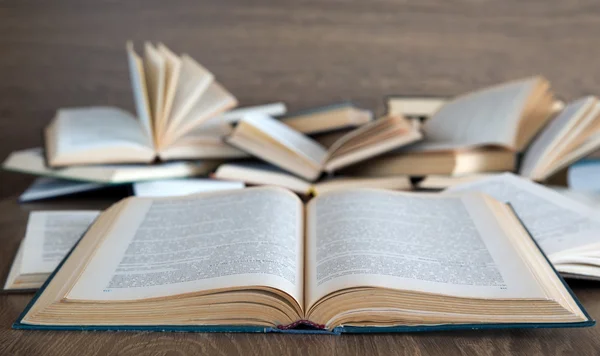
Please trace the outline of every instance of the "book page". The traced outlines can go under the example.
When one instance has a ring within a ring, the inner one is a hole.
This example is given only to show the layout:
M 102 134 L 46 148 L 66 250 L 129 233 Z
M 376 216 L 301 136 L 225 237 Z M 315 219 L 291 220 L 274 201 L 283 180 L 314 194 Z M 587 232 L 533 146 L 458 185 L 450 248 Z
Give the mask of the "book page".
M 58 111 L 54 127 L 54 131 L 56 135 L 56 152 L 61 153 L 66 153 L 92 149 L 115 148 L 123 147 L 136 148 L 147 151 L 152 148 L 152 144 L 142 130 L 134 116 L 123 110 L 112 107 L 83 107 L 62 109 Z
M 158 133 L 161 128 L 158 121 L 162 119 L 163 105 L 164 107 L 166 67 L 166 60 L 158 50 L 150 43 L 146 41 L 145 45 L 144 62 L 144 66 L 148 89 L 147 91 L 150 105 L 154 132 Z
M 244 117 L 242 122 L 247 123 L 258 129 L 265 134 L 269 136 L 283 146 L 297 154 L 309 160 L 317 166 L 322 165 L 326 159 L 327 153 L 326 149 L 314 141 L 300 133 L 289 127 L 283 123 L 266 115 L 258 114 L 251 114 Z
M 514 175 L 509 173 L 453 187 L 446 191 L 450 193 L 468 191 L 485 193 L 500 201 L 509 203 L 513 208 L 529 232 L 545 253 L 551 258 L 553 254 L 588 245 L 600 244 L 600 221 L 593 217 L 594 213 L 592 209 L 553 190 Z
M 159 146 L 162 146 L 161 142 L 162 136 L 167 127 L 168 119 L 170 116 L 172 106 L 180 76 L 182 62 L 180 58 L 167 47 L 163 44 L 159 42 L 157 49 L 163 58 L 165 63 L 165 77 L 163 107 L 163 111 L 159 114 L 159 118 L 157 121 L 159 128 L 157 132 L 159 135 Z
M 281 116 L 287 113 L 287 109 L 286 104 L 282 102 L 274 102 L 274 103 L 252 106 L 237 108 L 226 112 L 218 117 L 228 123 L 234 124 L 241 120 L 245 115 L 256 113 L 264 114 L 273 117 Z
M 98 211 L 35 211 L 30 213 L 23 245 L 23 256 L 21 270 L 21 274 L 47 273 L 51 273 L 58 265 L 88 228 L 91 223 L 95 220 L 99 213 Z
M 521 114 L 525 107 L 528 98 L 534 89 L 538 78 L 529 78 L 524 80 L 511 82 L 478 91 L 457 98 L 442 106 L 424 125 L 424 130 L 427 141 L 421 145 L 437 144 L 441 147 L 458 148 L 464 148 L 483 145 L 497 145 L 515 149 L 517 135 Z
M 155 180 L 144 182 L 139 182 L 133 183 L 133 191 L 135 196 L 146 197 L 158 197 L 183 196 L 202 192 L 226 190 L 241 189 L 245 187 L 244 182 L 234 181 L 223 181 L 211 179 L 193 178 L 185 179 L 173 179 Z
M 214 79 L 213 74 L 190 57 L 184 54 L 180 57 L 181 62 L 180 71 L 176 88 L 170 110 L 170 114 L 167 120 L 167 130 L 170 131 L 176 128 L 185 115 L 187 114 L 195 103 L 204 93 Z
M 192 105 L 189 111 L 181 120 L 178 126 L 174 127 L 167 133 L 168 139 L 172 143 L 176 141 L 181 137 L 193 130 L 202 126 L 210 121 L 223 112 L 234 107 L 237 103 L 236 98 L 218 83 L 212 82 L 201 97 Z M 227 125 L 221 118 L 222 123 Z
M 555 158 L 557 154 L 561 152 L 560 148 L 569 142 L 568 137 L 570 132 L 581 122 L 584 117 L 596 104 L 597 100 L 593 97 L 586 97 L 567 104 L 561 113 L 548 124 L 533 141 L 525 153 L 523 159 L 520 170 L 521 175 L 534 179 L 545 178 L 543 170 Z
M 483 298 L 539 297 L 543 294 L 517 252 L 503 233 L 496 219 L 485 203 L 483 196 L 476 195 L 445 197 L 441 195 L 401 193 L 370 189 L 354 189 L 330 192 L 313 199 L 308 207 L 307 238 L 307 297 L 309 306 L 329 293 L 347 288 L 358 287 L 379 287 L 441 294 L 460 297 Z
M 295 195 L 285 190 L 274 188 L 256 188 L 224 192 L 207 193 L 183 198 L 133 198 L 116 221 L 107 237 L 84 270 L 66 298 L 73 300 L 132 300 L 222 289 L 265 287 L 271 287 L 284 291 L 302 303 L 303 277 L 303 205 Z
M 154 140 L 153 127 L 146 81 L 142 59 L 136 53 L 131 42 L 127 42 L 128 63 L 129 67 L 130 77 L 137 115 L 147 137 L 152 144 L 154 144 Z

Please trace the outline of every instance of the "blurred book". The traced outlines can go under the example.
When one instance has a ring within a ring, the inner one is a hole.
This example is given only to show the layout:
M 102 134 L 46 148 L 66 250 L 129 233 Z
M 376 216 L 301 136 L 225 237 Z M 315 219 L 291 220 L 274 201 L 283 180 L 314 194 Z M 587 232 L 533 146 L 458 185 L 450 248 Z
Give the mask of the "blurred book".
M 596 217 L 597 215 L 600 219 L 600 191 L 586 191 L 576 190 L 569 187 L 559 186 L 545 186 L 551 189 L 574 200 L 576 200 L 594 209 Z
M 448 98 L 421 96 L 388 96 L 386 99 L 387 115 L 402 115 L 406 117 L 417 118 L 429 118 L 439 110 L 442 106 L 448 102 Z
M 296 131 L 309 135 L 316 135 L 344 130 L 353 129 L 369 123 L 373 120 L 373 115 L 371 111 L 358 108 L 348 101 L 343 103 L 335 104 L 322 107 L 305 110 L 293 113 L 285 116 L 279 120 Z
M 228 140 L 228 142 L 268 162 L 309 181 L 314 181 L 323 171 L 332 172 L 346 166 L 359 162 L 420 140 L 422 136 L 416 124 L 401 116 L 391 116 L 383 117 L 357 128 L 343 136 L 326 148 L 314 140 L 276 120 L 265 115 L 250 115 L 241 120 Z
M 525 153 L 523 159 L 519 173 L 536 181 L 542 181 L 547 179 L 557 172 L 600 148 L 600 101 L 595 96 L 587 96 L 567 104 L 562 112 L 547 125 L 533 141 Z
M 19 196 L 19 202 L 23 203 L 58 197 L 66 196 L 78 193 L 101 189 L 107 187 L 107 184 L 95 183 L 82 181 L 78 181 L 45 177 L 39 177 Z
M 499 171 L 514 171 L 516 167 L 516 153 L 524 150 L 531 140 L 552 117 L 555 112 L 554 104 L 555 100 L 548 81 L 541 77 L 532 77 L 493 86 L 459 96 L 442 105 L 423 125 L 424 140 L 417 143 L 362 163 L 353 168 L 368 175 L 426 175 L 430 174 L 451 175 Z
M 502 173 L 480 173 L 476 174 L 471 174 L 455 176 L 437 175 L 429 175 L 425 177 L 418 177 L 415 181 L 414 185 L 416 189 L 435 190 L 440 190 L 449 188 L 458 185 L 483 179 L 492 177 L 496 175 Z
M 430 96 L 391 95 L 386 98 L 386 102 L 387 114 L 396 115 L 403 115 L 412 118 L 426 119 L 432 116 L 445 104 L 450 100 L 450 98 Z M 560 100 L 555 100 L 553 104 L 553 112 L 560 112 L 564 107 L 564 102 Z
M 287 108 L 285 103 L 281 102 L 277 102 L 273 103 L 239 108 L 233 109 L 222 114 L 217 118 L 221 119 L 230 124 L 234 124 L 241 120 L 245 115 L 257 113 L 268 115 L 274 117 L 281 116 L 287 113 Z
M 44 132 L 46 153 L 49 167 L 59 167 L 77 165 L 126 163 L 150 163 L 158 158 L 162 160 L 238 157 L 246 154 L 224 143 L 223 137 L 230 133 L 231 127 L 220 115 L 237 105 L 237 99 L 216 81 L 213 74 L 186 54 L 178 56 L 162 44 L 155 45 L 145 42 L 143 59 L 136 54 L 130 41 L 127 48 L 130 76 L 137 114 L 137 118 L 125 111 L 114 107 L 61 108 Z
M 509 173 L 456 186 L 446 191 L 448 193 L 460 193 L 469 191 L 485 193 L 498 200 L 510 204 L 524 225 L 559 272 L 570 276 L 575 274 L 578 278 L 595 279 L 600 278 L 600 221 L 595 210 L 586 204 L 539 184 Z
M 568 169 L 567 176 L 568 187 L 576 191 L 589 192 L 600 192 L 600 159 L 584 159 L 572 164 Z
M 30 213 L 24 238 L 19 246 L 4 287 L 5 290 L 27 290 L 40 288 L 45 281 L 88 228 L 100 212 L 96 211 L 35 211 Z
M 169 162 L 149 165 L 145 164 L 133 165 L 103 165 L 75 166 L 55 169 L 47 167 L 44 160 L 43 150 L 39 148 L 34 148 L 12 152 L 2 164 L 4 169 L 33 175 L 106 184 L 111 183 L 127 183 L 144 180 L 174 178 L 185 177 L 197 175 L 206 175 L 219 165 L 219 161 L 212 160 Z
M 309 182 L 276 167 L 265 163 L 257 162 L 244 162 L 242 163 L 225 163 L 219 166 L 213 175 L 214 178 L 226 180 L 238 180 L 250 185 L 270 185 L 282 187 L 303 195 L 318 195 L 330 191 L 346 188 L 375 188 L 397 190 L 412 190 L 411 180 L 407 177 L 384 177 L 380 178 L 376 177 L 340 177 L 326 178 L 314 183 Z
M 245 187 L 245 183 L 238 181 L 223 181 L 212 179 L 190 178 L 184 179 L 171 179 L 140 182 L 133 183 L 133 192 L 135 196 L 146 197 L 158 197 L 181 196 L 202 192 L 226 190 L 237 189 L 241 189 Z

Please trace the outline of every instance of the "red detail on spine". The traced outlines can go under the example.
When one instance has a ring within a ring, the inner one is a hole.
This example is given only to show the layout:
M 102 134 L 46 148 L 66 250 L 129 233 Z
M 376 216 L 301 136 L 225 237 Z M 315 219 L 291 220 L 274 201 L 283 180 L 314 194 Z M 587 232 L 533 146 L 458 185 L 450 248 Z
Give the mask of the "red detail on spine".
M 292 323 L 288 325 L 278 325 L 277 328 L 281 330 L 286 330 L 293 329 L 301 325 L 307 325 L 313 327 L 317 329 L 325 329 L 325 325 L 321 324 L 318 324 L 308 320 L 299 320 L 297 321 Z

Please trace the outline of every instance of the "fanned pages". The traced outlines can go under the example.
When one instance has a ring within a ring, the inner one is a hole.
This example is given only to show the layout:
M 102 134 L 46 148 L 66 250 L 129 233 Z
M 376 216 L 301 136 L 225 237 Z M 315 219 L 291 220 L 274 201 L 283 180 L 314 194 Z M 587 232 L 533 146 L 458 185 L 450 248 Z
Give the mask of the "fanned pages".
M 554 119 L 549 124 L 532 143 L 530 147 L 526 152 L 520 170 L 520 174 L 535 180 L 544 180 L 561 169 L 600 148 L 600 102 L 596 97 L 588 96 L 569 103 L 559 115 Z
M 157 158 L 164 160 L 239 157 L 239 150 L 233 149 L 224 143 L 224 135 L 213 133 L 211 142 L 190 141 L 185 138 L 212 120 L 218 120 L 224 125 L 229 125 L 221 115 L 237 105 L 237 99 L 216 81 L 213 74 L 187 55 L 178 56 L 161 43 L 157 47 L 147 42 L 144 47 L 144 59 L 137 55 L 131 42 L 127 44 L 128 62 L 137 118 L 119 109 L 104 107 L 61 109 L 45 130 L 45 142 L 48 165 L 52 167 L 79 165 L 123 163 L 151 163 Z
M 417 141 L 421 139 L 421 135 L 417 127 L 410 121 L 400 116 L 390 116 L 381 118 L 364 125 L 352 131 L 341 137 L 327 149 L 315 141 L 305 136 L 277 120 L 265 115 L 249 115 L 242 120 L 228 139 L 228 142 L 268 162 L 310 181 L 314 181 L 322 171 L 331 172 Z
M 14 327 L 23 328 L 133 330 L 145 327 L 185 331 L 256 331 L 285 330 L 300 325 L 336 332 L 353 331 L 386 332 L 411 329 L 416 326 L 489 326 L 589 326 L 593 323 L 550 265 L 509 207 L 482 194 L 466 193 L 452 196 L 402 193 L 370 189 L 341 189 L 320 195 L 304 206 L 297 196 L 281 188 L 265 187 L 202 194 L 176 198 L 128 198 L 109 208 L 97 219 Z

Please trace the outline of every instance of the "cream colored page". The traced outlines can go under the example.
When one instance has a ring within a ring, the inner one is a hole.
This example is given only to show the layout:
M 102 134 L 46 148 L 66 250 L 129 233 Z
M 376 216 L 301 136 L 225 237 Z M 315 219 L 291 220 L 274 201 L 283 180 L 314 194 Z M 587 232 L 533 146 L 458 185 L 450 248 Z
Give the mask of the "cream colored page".
M 159 128 L 159 121 L 161 118 L 164 102 L 166 68 L 165 59 L 157 49 L 150 43 L 147 42 L 145 44 L 144 65 L 148 88 L 148 95 L 154 127 L 153 126 L 154 132 L 158 132 Z
M 424 125 L 424 131 L 427 138 L 425 143 L 416 145 L 425 145 L 438 144 L 442 147 L 446 146 L 452 148 L 485 145 L 499 145 L 514 148 L 520 117 L 528 98 L 536 84 L 536 78 L 507 83 L 460 97 L 442 106 Z
M 174 97 L 171 105 L 171 109 L 167 125 L 169 131 L 173 130 L 188 113 L 197 100 L 202 96 L 214 79 L 213 74 L 190 57 L 186 55 L 180 57 L 181 63 L 180 71 Z
M 171 111 L 172 106 L 176 91 L 181 69 L 181 59 L 163 44 L 159 42 L 157 49 L 165 61 L 165 79 L 164 102 L 163 109 L 158 120 L 159 129 L 158 132 L 162 133 L 166 130 Z
M 57 152 L 66 152 L 102 148 L 128 147 L 143 150 L 151 149 L 151 144 L 136 120 L 130 113 L 113 107 L 87 107 L 81 108 L 59 109 L 57 118 L 56 131 L 59 138 L 56 143 Z
M 481 192 L 489 195 L 500 201 L 509 203 L 532 236 L 548 256 L 552 259 L 552 255 L 572 249 L 600 243 L 600 220 L 594 217 L 594 211 L 583 204 L 548 188 L 511 174 L 505 174 L 456 186 L 446 191 L 450 193 L 470 191 L 471 192 Z
M 138 118 L 144 130 L 144 132 L 149 141 L 153 144 L 154 140 L 152 119 L 151 117 L 149 100 L 147 91 L 147 87 L 143 64 L 141 59 L 134 50 L 132 43 L 128 43 L 127 48 L 128 60 L 130 75 L 130 79 Z
M 594 97 L 586 97 L 569 104 L 564 109 L 559 115 L 550 122 L 534 140 L 524 155 L 520 174 L 535 179 L 541 176 L 540 168 L 547 162 L 545 160 L 550 159 L 554 154 L 554 150 L 565 142 L 565 136 L 578 124 L 582 117 L 595 103 Z
M 242 121 L 247 123 L 260 130 L 271 137 L 282 145 L 299 155 L 311 161 L 317 166 L 321 166 L 324 162 L 327 156 L 327 152 L 325 148 L 316 142 L 275 119 L 266 115 L 258 114 L 251 114 L 244 117 Z
M 232 124 L 236 123 L 240 120 L 246 115 L 254 113 L 259 113 L 271 116 L 272 117 L 280 116 L 286 114 L 287 110 L 285 103 L 281 102 L 276 102 L 274 103 L 245 107 L 235 109 L 227 112 L 219 116 L 228 123 Z
M 21 269 L 21 274 L 49 273 L 53 271 L 88 228 L 98 215 L 99 211 L 35 211 L 30 213 L 23 245 L 23 255 Z
M 102 300 L 131 300 L 165 296 L 225 288 L 263 286 L 276 288 L 291 294 L 302 306 L 303 270 L 303 206 L 299 199 L 290 192 L 275 188 L 256 188 L 244 190 L 211 193 L 175 199 L 148 199 L 138 198 L 133 200 L 121 216 L 68 295 L 67 299 Z
M 368 189 L 354 189 L 328 193 L 313 199 L 308 209 L 307 259 L 308 307 L 329 293 L 346 288 L 370 286 L 441 294 L 462 297 L 499 298 L 535 298 L 543 295 L 535 280 L 508 241 L 489 209 L 484 204 L 483 196 L 473 196 L 468 205 L 462 197 L 446 197 L 393 192 Z
M 201 126 L 225 111 L 235 106 L 238 103 L 234 96 L 217 83 L 212 82 L 201 97 L 192 106 L 189 111 L 182 119 L 178 126 L 173 128 L 169 133 L 172 141 L 177 141 L 178 138 Z

